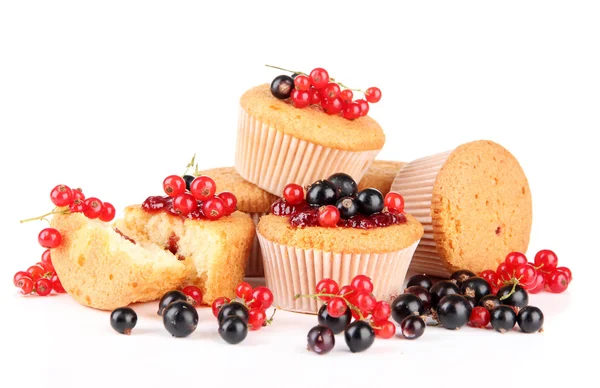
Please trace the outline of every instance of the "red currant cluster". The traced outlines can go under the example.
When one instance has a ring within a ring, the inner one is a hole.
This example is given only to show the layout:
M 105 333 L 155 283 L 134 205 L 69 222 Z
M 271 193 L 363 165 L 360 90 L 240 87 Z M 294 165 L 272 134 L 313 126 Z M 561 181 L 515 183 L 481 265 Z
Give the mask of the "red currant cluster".
M 66 293 L 52 265 L 50 249 L 46 249 L 42 254 L 41 261 L 30 267 L 25 271 L 20 271 L 15 274 L 13 280 L 14 285 L 18 288 L 20 293 L 24 295 L 28 295 L 34 293 L 40 296 L 48 296 L 53 290 L 57 293 Z
M 378 87 L 370 87 L 364 91 L 359 89 L 352 89 L 330 77 L 327 71 L 322 68 L 315 68 L 310 73 L 296 72 L 278 67 L 268 65 L 266 66 L 290 72 L 293 76 L 281 75 L 275 78 L 271 84 L 271 91 L 274 97 L 281 99 L 290 99 L 295 108 L 303 108 L 313 105 L 319 106 L 329 115 L 341 114 L 346 119 L 353 120 L 368 114 L 369 110 L 369 103 L 376 103 L 381 100 L 382 93 Z M 364 93 L 364 99 L 354 99 L 354 92 Z

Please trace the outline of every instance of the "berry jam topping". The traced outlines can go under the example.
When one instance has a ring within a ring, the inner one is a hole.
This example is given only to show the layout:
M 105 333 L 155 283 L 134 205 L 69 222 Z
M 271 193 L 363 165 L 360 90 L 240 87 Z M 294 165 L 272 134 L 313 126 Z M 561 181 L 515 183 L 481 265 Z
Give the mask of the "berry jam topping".
M 271 213 L 278 216 L 287 216 L 312 208 L 303 200 L 300 204 L 293 205 L 287 202 L 282 197 L 273 203 L 271 207 Z

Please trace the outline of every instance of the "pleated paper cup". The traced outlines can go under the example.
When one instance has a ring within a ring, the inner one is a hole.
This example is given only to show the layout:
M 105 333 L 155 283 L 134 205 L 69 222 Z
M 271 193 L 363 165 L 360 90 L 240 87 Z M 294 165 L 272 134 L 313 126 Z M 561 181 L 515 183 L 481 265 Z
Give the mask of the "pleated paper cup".
M 306 313 L 316 314 L 323 302 L 307 297 L 295 298 L 295 295 L 301 295 L 314 294 L 316 285 L 321 279 L 330 278 L 334 280 L 341 286 L 349 283 L 354 276 L 361 274 L 368 276 L 372 279 L 374 286 L 373 294 L 379 300 L 390 301 L 402 292 L 404 280 L 413 254 L 419 242 L 417 241 L 405 249 L 386 253 L 369 253 L 359 254 L 337 253 L 311 249 L 304 249 L 278 244 L 267 239 L 257 232 L 262 250 L 266 283 L 273 293 L 275 306 L 284 310 Z
M 240 107 L 235 170 L 246 180 L 256 185 L 267 192 L 280 196 L 288 183 L 296 183 L 304 186 L 325 178 L 336 172 L 344 172 L 353 177 L 356 181 L 360 181 L 380 150 L 359 151 L 355 152 L 326 147 L 288 135 L 271 127 L 267 124 L 260 121 Z
M 245 272 L 245 277 L 264 277 L 264 272 L 263 261 L 260 246 L 258 239 L 255 235 Z M 261 213 L 248 213 L 256 225 L 257 225 L 260 218 L 268 213 L 265 212 Z

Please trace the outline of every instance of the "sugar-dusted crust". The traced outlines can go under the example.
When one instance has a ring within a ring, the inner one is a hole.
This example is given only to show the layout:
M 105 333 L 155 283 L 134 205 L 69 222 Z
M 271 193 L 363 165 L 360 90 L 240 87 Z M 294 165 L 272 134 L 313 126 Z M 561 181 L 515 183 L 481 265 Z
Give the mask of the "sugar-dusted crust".
M 247 113 L 277 130 L 297 138 L 323 146 L 343 150 L 355 151 L 378 150 L 384 146 L 385 136 L 381 127 L 375 120 L 368 116 L 353 120 L 348 120 L 338 115 L 329 115 L 323 112 L 321 108 L 313 106 L 301 109 L 297 109 L 289 103 L 273 97 L 268 84 L 263 84 L 250 89 L 242 95 L 240 100 L 241 106 Z
M 382 192 L 384 196 L 390 191 L 393 181 L 400 170 L 406 163 L 404 162 L 375 160 L 367 171 L 358 185 L 358 189 L 362 190 L 366 188 L 375 188 Z
M 198 172 L 202 175 L 206 175 L 210 177 L 216 182 L 218 191 L 229 191 L 235 194 L 238 201 L 237 206 L 240 211 L 248 213 L 263 213 L 269 211 L 271 205 L 278 197 L 263 190 L 257 186 L 245 180 L 237 173 L 233 167 L 224 167 L 205 170 Z
M 258 225 L 258 232 L 268 240 L 279 244 L 302 249 L 313 249 L 338 253 L 381 253 L 397 251 L 405 248 L 412 244 L 423 236 L 423 227 L 414 217 L 407 215 L 407 223 L 368 230 L 349 228 L 333 228 L 313 227 L 297 228 L 291 226 L 287 217 L 268 215 L 261 218 Z
M 457 269 L 467 268 L 474 272 L 494 268 L 512 251 L 526 252 L 528 247 L 532 222 L 532 198 L 527 178 L 515 157 L 503 147 L 490 141 L 478 141 L 461 145 L 453 151 L 438 174 L 433 189 L 431 212 L 434 234 L 438 253 L 445 262 L 450 272 Z

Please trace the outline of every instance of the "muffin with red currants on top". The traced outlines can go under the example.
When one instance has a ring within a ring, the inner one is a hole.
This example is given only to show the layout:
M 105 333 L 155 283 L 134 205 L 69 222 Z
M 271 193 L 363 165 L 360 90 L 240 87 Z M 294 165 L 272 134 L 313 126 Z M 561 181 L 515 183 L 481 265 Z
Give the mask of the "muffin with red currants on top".
M 273 203 L 270 214 L 261 218 L 256 229 L 262 251 L 267 285 L 273 292 L 276 305 L 281 309 L 309 313 L 317 313 L 321 302 L 310 298 L 294 298 L 298 294 L 310 294 L 321 279 L 330 278 L 341 284 L 347 284 L 355 275 L 362 274 L 371 278 L 376 286 L 372 293 L 377 299 L 389 300 L 401 291 L 405 276 L 413 254 L 423 234 L 423 227 L 415 218 L 403 212 L 404 203 L 401 195 L 395 192 L 388 193 L 385 197 L 376 189 L 368 188 L 358 192 L 356 181 L 345 173 L 337 173 L 324 180 L 317 181 L 307 187 L 306 191 L 298 184 L 289 184 L 285 187 L 282 198 Z

